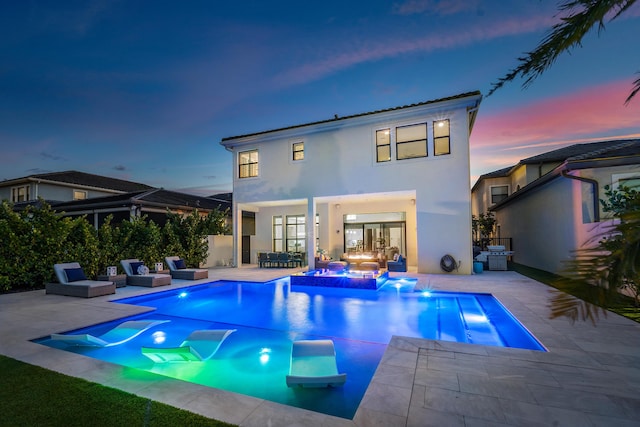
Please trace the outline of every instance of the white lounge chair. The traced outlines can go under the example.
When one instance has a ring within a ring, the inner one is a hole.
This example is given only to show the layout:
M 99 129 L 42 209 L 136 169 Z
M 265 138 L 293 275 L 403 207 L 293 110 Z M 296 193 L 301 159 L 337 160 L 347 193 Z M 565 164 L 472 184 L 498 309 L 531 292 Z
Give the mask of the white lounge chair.
M 88 298 L 112 294 L 116 294 L 116 284 L 110 281 L 105 281 L 87 280 L 79 263 L 73 262 L 69 263 L 54 264 L 54 270 L 59 283 L 45 283 L 46 294 L 52 294 L 68 296 L 72 296 Z
M 63 342 L 69 345 L 99 347 L 110 347 L 124 343 L 134 338 L 153 327 L 163 323 L 169 322 L 169 320 L 136 320 L 132 321 L 126 321 L 102 335 L 98 337 L 88 334 L 77 334 L 73 335 L 57 334 L 51 334 L 51 340 Z
M 171 256 L 169 257 L 165 257 L 165 260 L 170 270 L 170 273 L 173 279 L 191 280 L 195 280 L 204 279 L 208 278 L 208 269 L 187 268 L 178 256 Z
M 208 360 L 216 353 L 223 342 L 230 334 L 236 331 L 236 329 L 228 330 L 197 330 L 193 332 L 183 341 L 179 347 L 161 348 L 142 347 L 142 354 L 157 363 L 172 362 L 199 362 Z
M 342 386 L 346 381 L 346 374 L 338 372 L 336 358 L 335 348 L 332 340 L 300 340 L 293 342 L 291 357 L 290 373 L 286 377 L 287 386 L 317 387 Z

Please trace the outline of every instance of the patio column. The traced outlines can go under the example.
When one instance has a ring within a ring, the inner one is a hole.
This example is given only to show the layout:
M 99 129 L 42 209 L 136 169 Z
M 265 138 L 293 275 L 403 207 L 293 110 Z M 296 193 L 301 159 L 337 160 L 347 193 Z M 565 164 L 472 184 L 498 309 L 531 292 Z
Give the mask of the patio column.
M 306 232 L 307 261 L 307 264 L 310 270 L 315 269 L 315 250 L 316 234 L 315 236 L 316 229 L 315 225 L 316 209 L 315 210 L 316 205 L 314 197 L 307 200 L 307 209 Z

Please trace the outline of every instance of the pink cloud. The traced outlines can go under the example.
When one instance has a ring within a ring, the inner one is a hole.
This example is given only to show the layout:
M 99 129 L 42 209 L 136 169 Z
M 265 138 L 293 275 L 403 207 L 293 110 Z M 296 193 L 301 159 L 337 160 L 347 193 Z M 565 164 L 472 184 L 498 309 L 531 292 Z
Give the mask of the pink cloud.
M 522 159 L 569 145 L 612 139 L 640 138 L 640 124 L 638 120 L 638 109 L 640 100 L 634 100 L 628 106 L 624 106 L 624 101 L 631 88 L 631 81 L 616 81 L 591 87 L 564 95 L 550 98 L 514 108 L 509 108 L 486 115 L 482 115 L 482 105 L 471 136 L 471 153 L 472 183 L 481 174 L 516 164 Z
M 605 135 L 637 135 L 640 130 L 638 119 L 638 101 L 634 101 L 626 107 L 623 102 L 631 87 L 630 81 L 616 81 L 610 83 L 586 88 L 580 91 L 561 96 L 549 98 L 520 107 L 495 112 L 488 116 L 482 115 L 482 107 L 471 137 L 472 143 L 476 148 L 486 147 L 491 148 L 514 149 L 554 145 L 568 141 L 590 140 Z

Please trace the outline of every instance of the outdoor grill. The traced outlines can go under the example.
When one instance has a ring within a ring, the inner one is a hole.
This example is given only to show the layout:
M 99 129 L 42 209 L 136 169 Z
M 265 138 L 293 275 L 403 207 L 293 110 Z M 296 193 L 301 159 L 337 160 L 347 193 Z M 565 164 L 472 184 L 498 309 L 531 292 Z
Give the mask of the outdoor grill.
M 507 257 L 513 255 L 513 251 L 506 251 L 504 245 L 495 245 L 493 246 L 487 246 L 488 251 L 482 251 L 480 255 L 476 259 L 480 261 L 486 260 L 488 263 L 488 270 L 507 270 Z

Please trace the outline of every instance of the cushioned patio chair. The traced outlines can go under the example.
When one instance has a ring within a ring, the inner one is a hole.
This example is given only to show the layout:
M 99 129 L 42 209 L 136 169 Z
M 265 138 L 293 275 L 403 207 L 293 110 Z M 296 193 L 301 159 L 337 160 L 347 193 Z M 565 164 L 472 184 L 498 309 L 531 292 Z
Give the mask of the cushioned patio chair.
M 279 266 L 278 259 L 278 254 L 274 252 L 269 252 L 268 251 L 267 256 L 268 267 L 277 267 Z
M 177 256 L 171 256 L 169 257 L 165 257 L 165 261 L 169 267 L 171 276 L 174 279 L 191 280 L 195 280 L 204 279 L 208 278 L 208 269 L 191 268 L 187 268 L 184 261 Z
M 332 340 L 301 340 L 293 342 L 290 367 L 290 373 L 286 377 L 286 383 L 288 387 L 298 386 L 305 387 L 318 387 L 341 386 L 346 382 L 346 373 L 338 373 L 336 358 L 335 348 Z
M 126 321 L 102 335 L 98 337 L 90 334 L 73 334 L 69 335 L 61 334 L 51 334 L 51 340 L 56 341 L 63 342 L 68 345 L 99 347 L 110 347 L 124 343 L 134 338 L 153 327 L 163 323 L 169 322 L 169 320 L 135 320 L 133 321 Z
M 237 329 L 230 329 L 228 330 L 197 330 L 193 332 L 183 341 L 179 347 L 161 348 L 142 347 L 142 354 L 157 363 L 172 362 L 198 362 L 205 361 L 213 357 L 227 337 Z
M 116 292 L 116 283 L 109 281 L 104 281 L 88 280 L 78 262 L 55 264 L 53 268 L 59 283 L 47 283 L 45 286 L 46 294 L 54 294 L 58 295 L 82 297 L 87 298 L 113 294 Z
M 278 267 L 287 267 L 287 268 L 292 266 L 291 259 L 288 252 L 279 252 L 277 255 L 278 263 Z
M 266 252 L 260 252 L 258 255 L 258 264 L 260 268 L 269 267 L 270 265 L 270 263 L 268 259 L 267 254 Z
M 148 268 L 140 268 L 142 267 L 146 267 L 142 262 L 137 259 L 127 259 L 125 260 L 121 260 L 121 264 L 127 276 L 127 284 L 132 286 L 153 287 L 163 286 L 171 284 L 171 274 L 161 274 L 157 273 L 149 274 L 148 272 Z M 144 271 L 148 273 L 146 274 L 139 274 Z
M 406 258 L 404 257 L 400 254 L 398 254 L 397 258 L 396 258 L 392 261 L 388 261 L 387 264 L 387 268 L 389 272 L 407 272 Z

